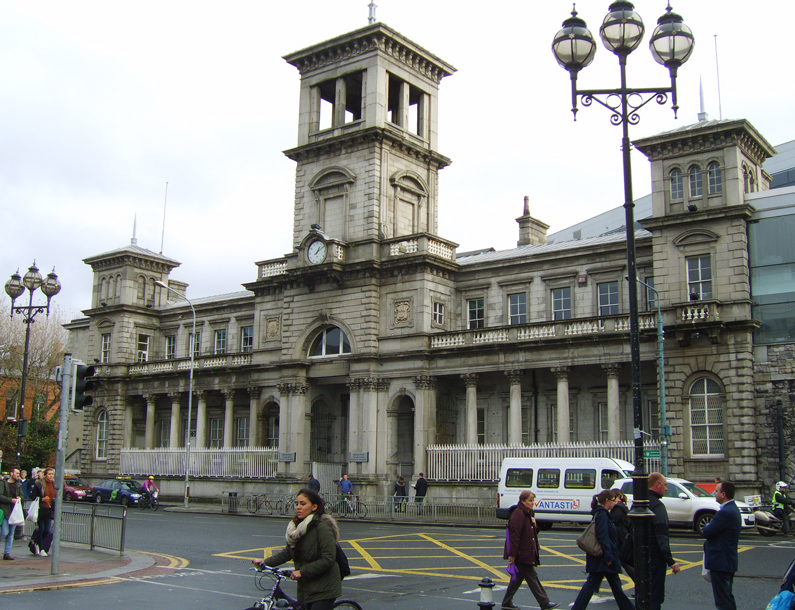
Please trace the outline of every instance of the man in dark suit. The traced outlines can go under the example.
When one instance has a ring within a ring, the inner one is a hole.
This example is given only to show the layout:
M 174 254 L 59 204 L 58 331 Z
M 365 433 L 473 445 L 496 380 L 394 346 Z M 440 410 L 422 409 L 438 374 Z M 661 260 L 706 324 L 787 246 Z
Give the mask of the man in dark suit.
M 736 610 L 736 605 L 732 590 L 734 575 L 738 569 L 738 544 L 742 526 L 742 518 L 739 510 L 734 501 L 735 487 L 731 481 L 723 481 L 715 488 L 715 497 L 721 507 L 709 524 L 704 527 L 702 535 L 706 540 L 704 544 L 705 560 L 705 567 L 710 573 L 715 604 L 717 610 Z

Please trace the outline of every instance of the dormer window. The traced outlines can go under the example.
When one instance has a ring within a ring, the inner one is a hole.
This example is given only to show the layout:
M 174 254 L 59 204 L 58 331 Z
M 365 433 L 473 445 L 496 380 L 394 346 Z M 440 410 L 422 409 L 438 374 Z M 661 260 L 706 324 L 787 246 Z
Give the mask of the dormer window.
M 309 350 L 308 357 L 326 357 L 342 355 L 351 353 L 351 347 L 349 337 L 338 327 L 332 326 L 322 330 L 313 341 Z

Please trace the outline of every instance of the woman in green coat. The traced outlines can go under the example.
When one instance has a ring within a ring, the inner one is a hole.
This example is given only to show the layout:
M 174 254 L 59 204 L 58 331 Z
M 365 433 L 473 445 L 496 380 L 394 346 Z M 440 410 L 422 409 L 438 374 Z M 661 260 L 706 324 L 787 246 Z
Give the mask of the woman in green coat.
M 300 490 L 296 498 L 296 516 L 289 522 L 286 533 L 287 545 L 280 551 L 263 560 L 254 560 L 255 565 L 264 564 L 272 568 L 292 560 L 295 568 L 290 579 L 297 581 L 297 601 L 306 604 L 306 610 L 330 610 L 334 602 L 341 594 L 341 578 L 336 559 L 336 545 L 339 539 L 339 529 L 334 519 L 325 513 L 323 500 L 316 491 L 305 489 Z

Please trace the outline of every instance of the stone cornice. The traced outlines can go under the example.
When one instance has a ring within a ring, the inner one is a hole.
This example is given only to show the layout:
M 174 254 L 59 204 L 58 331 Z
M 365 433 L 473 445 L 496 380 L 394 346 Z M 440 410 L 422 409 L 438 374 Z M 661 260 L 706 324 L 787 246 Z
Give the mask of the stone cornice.
M 91 265 L 92 271 L 97 272 L 112 269 L 117 269 L 126 266 L 131 266 L 145 270 L 168 274 L 172 270 L 180 264 L 171 264 L 161 261 L 154 260 L 141 256 L 130 254 L 122 254 L 120 255 L 98 260 L 86 259 L 86 262 Z
M 341 36 L 283 56 L 286 62 L 297 68 L 302 75 L 307 75 L 315 71 L 339 64 L 348 63 L 366 55 L 379 53 L 386 56 L 423 77 L 439 83 L 443 77 L 453 74 L 456 70 L 453 66 L 437 57 L 391 28 L 381 23 L 376 23 Z
M 408 156 L 413 157 L 428 165 L 432 164 L 441 169 L 451 164 L 452 160 L 437 152 L 420 145 L 407 138 L 403 137 L 400 132 L 381 127 L 370 127 L 341 135 L 332 137 L 283 151 L 284 155 L 296 162 L 308 161 L 324 157 L 338 157 L 343 154 L 376 145 L 381 146 L 386 144 Z

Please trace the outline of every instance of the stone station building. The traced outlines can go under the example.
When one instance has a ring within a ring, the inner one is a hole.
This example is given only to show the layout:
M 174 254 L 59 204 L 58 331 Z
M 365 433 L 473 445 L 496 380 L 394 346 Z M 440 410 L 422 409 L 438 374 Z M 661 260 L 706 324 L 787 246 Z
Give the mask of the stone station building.
M 186 295 L 187 285 L 170 277 L 180 263 L 135 244 L 85 259 L 95 275 L 91 306 L 69 324 L 71 353 L 90 363 L 96 357 L 102 385 L 92 406 L 70 420 L 70 459 L 89 479 L 118 474 L 122 449 L 184 448 L 191 348 L 194 353 L 193 446 L 197 448 L 278 447 L 277 475 L 270 481 L 281 490 L 305 480 L 312 463 L 339 464 L 363 493 L 385 493 L 398 474 L 444 479 L 428 469 L 429 445 L 477 446 L 630 440 L 633 436 L 626 249 L 624 229 L 594 237 L 547 244 L 547 225 L 531 215 L 527 197 L 520 217 L 516 249 L 458 253 L 456 243 L 437 234 L 439 171 L 451 162 L 437 150 L 439 85 L 455 68 L 385 25 L 377 23 L 284 57 L 301 74 L 298 145 L 284 153 L 296 163 L 292 253 L 256 263 L 258 272 L 239 293 L 192 299 L 197 323 L 194 342 L 190 305 L 155 284 L 157 280 Z M 754 332 L 749 276 L 748 224 L 755 209 L 745 200 L 749 193 L 767 190 L 770 178 L 761 165 L 776 152 L 747 121 L 704 121 L 634 143 L 651 161 L 653 212 L 636 230 L 638 277 L 658 289 L 665 326 L 665 362 L 671 474 L 698 481 L 730 476 L 744 493 L 758 492 L 763 484 L 757 449 Z M 644 421 L 652 437 L 659 431 L 656 376 L 656 296 L 640 289 Z M 449 494 L 472 491 L 472 481 L 451 481 Z M 326 112 L 331 114 L 330 127 L 321 129 Z M 481 481 L 490 494 L 494 481 Z

